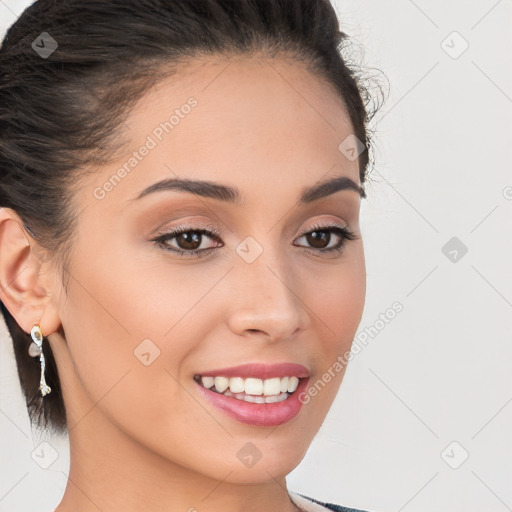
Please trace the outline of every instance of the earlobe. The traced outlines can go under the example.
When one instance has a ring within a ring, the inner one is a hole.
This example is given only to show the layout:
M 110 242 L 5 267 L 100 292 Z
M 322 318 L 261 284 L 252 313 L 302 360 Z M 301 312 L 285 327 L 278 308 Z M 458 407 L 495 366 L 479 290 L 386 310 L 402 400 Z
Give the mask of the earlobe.
M 34 324 L 40 323 L 44 336 L 58 329 L 60 322 L 58 315 L 51 300 L 51 275 L 44 271 L 45 252 L 38 250 L 39 246 L 27 233 L 20 218 L 12 209 L 0 207 L 0 298 L 20 327 L 29 335 Z

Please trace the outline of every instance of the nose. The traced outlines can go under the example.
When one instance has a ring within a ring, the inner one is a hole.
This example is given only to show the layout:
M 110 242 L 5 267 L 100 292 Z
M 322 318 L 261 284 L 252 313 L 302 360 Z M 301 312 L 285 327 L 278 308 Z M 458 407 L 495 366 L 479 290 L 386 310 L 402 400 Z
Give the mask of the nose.
M 234 290 L 230 300 L 231 306 L 228 310 L 228 324 L 233 332 L 242 336 L 261 336 L 272 342 L 292 337 L 302 330 L 306 329 L 310 321 L 308 309 L 301 294 L 300 280 L 295 277 L 293 267 L 288 265 L 275 254 L 265 250 L 254 262 L 248 263 L 242 260 L 237 261 L 236 268 L 230 274 L 234 282 L 233 286 Z

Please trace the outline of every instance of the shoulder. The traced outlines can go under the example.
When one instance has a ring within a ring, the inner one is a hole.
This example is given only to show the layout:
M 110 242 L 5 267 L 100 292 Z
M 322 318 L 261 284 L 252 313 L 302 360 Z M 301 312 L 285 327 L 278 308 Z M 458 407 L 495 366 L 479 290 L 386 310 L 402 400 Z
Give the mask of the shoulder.
M 289 492 L 289 494 L 292 499 L 292 501 L 307 512 L 322 512 L 330 510 L 337 512 L 371 512 L 364 510 L 346 507 L 341 505 L 321 501 L 316 499 L 296 492 Z

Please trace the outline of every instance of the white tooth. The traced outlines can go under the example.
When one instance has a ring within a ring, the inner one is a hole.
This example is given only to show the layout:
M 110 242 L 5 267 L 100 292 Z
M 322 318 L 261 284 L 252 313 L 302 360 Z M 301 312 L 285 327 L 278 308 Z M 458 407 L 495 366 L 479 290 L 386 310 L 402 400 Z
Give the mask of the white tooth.
M 283 392 L 287 392 L 289 380 L 289 377 L 285 377 L 280 379 L 280 391 Z
M 274 403 L 286 400 L 288 398 L 288 394 L 283 392 L 282 394 L 265 397 L 265 402 L 268 403 Z
M 265 396 L 247 395 L 244 393 L 237 393 L 235 394 L 231 393 L 229 389 L 226 389 L 223 394 L 225 396 L 232 397 L 242 401 L 253 403 L 275 403 L 283 401 L 287 399 L 289 395 L 285 392 L 281 393 L 277 395 Z
M 261 395 L 263 392 L 263 382 L 261 379 L 253 378 L 247 378 L 246 380 L 245 378 L 244 389 L 246 394 L 255 395 Z
M 229 385 L 229 379 L 225 377 L 215 377 L 215 386 L 216 390 L 220 393 L 224 392 L 228 387 Z
M 213 387 L 214 385 L 215 380 L 214 377 L 208 376 L 206 376 L 201 378 L 202 384 L 204 387 L 209 388 Z
M 251 396 L 253 403 L 265 403 L 265 398 L 262 396 Z M 246 397 L 248 396 L 250 395 L 246 395 Z
M 263 394 L 266 396 L 273 395 L 277 395 L 280 393 L 280 389 L 281 385 L 280 382 L 280 378 L 277 377 L 275 378 L 266 379 L 263 383 Z
M 293 376 L 291 378 L 290 376 L 288 387 L 288 392 L 291 393 L 295 391 L 297 389 L 299 380 L 297 377 Z
M 229 381 L 229 387 L 231 392 L 234 393 L 239 393 L 244 392 L 244 379 L 239 377 L 231 377 Z

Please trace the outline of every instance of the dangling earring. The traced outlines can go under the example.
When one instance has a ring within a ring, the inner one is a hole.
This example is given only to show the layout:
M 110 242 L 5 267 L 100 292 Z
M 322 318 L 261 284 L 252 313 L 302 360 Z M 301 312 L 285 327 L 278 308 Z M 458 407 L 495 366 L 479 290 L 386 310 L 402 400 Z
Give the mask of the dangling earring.
M 44 374 L 45 372 L 45 360 L 42 348 L 43 339 L 43 335 L 39 324 L 35 324 L 31 331 L 31 336 L 33 340 L 29 347 L 28 352 L 31 357 L 35 357 L 39 356 L 41 365 L 41 373 L 39 390 L 40 390 L 43 397 L 51 392 L 51 388 L 46 383 Z

